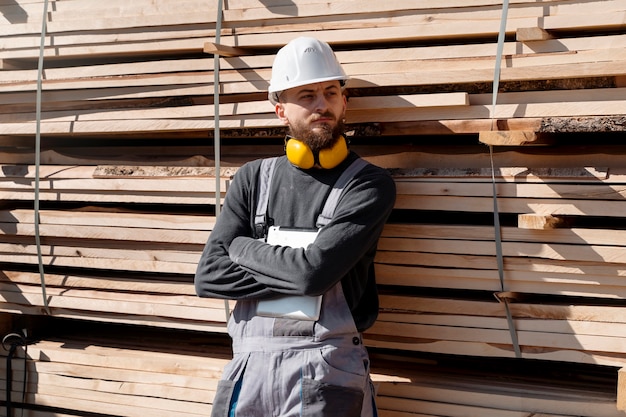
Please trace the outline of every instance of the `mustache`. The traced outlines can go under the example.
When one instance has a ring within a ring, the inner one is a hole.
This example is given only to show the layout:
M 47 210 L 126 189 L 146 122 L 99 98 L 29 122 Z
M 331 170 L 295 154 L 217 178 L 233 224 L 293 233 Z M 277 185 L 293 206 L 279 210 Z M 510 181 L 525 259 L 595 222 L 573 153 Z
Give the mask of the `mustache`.
M 330 111 L 326 111 L 326 112 L 317 115 L 313 117 L 312 117 L 311 121 L 313 122 L 324 118 L 332 118 L 330 119 L 336 120 L 336 117 L 334 113 Z

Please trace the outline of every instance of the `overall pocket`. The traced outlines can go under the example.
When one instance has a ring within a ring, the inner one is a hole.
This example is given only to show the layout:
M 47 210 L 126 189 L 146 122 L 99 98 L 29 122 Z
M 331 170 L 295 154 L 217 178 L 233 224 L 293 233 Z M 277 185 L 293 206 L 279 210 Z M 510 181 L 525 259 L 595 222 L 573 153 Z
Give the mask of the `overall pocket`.
M 302 417 L 360 417 L 363 403 L 364 395 L 362 390 L 333 385 L 309 379 L 302 379 Z
M 222 378 L 218 383 L 212 406 L 211 417 L 233 417 L 239 396 L 244 373 L 249 359 L 249 354 L 236 355 L 224 368 Z
M 240 381 L 220 380 L 218 384 L 212 407 L 211 417 L 231 417 L 234 413 L 239 393 L 240 385 Z M 231 408 L 233 412 L 231 415 Z
M 302 377 L 302 403 L 303 417 L 360 417 L 364 399 L 364 387 L 368 380 L 367 368 L 364 364 L 364 359 L 362 350 L 358 348 L 338 348 L 333 346 L 311 351 L 309 362 L 304 368 Z

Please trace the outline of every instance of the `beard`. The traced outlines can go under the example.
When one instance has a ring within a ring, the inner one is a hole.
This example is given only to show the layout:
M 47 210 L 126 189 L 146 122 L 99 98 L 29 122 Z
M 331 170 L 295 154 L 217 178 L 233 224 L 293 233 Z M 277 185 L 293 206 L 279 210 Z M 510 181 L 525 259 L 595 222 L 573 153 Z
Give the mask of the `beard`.
M 305 122 L 293 124 L 295 123 L 290 124 L 289 131 L 291 136 L 308 145 L 308 146 L 314 153 L 318 153 L 320 150 L 332 147 L 340 136 L 344 135 L 345 125 L 342 119 L 339 119 L 333 128 L 328 124 L 321 124 L 314 129 L 311 129 Z M 328 112 L 321 115 L 323 118 L 330 117 L 335 118 L 334 114 Z

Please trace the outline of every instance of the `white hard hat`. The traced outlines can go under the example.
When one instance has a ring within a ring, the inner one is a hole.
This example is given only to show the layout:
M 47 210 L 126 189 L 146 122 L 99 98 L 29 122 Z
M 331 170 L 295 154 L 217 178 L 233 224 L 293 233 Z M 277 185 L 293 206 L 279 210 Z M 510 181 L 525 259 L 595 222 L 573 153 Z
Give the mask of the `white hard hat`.
M 277 52 L 272 68 L 272 74 L 268 94 L 269 99 L 273 105 L 277 103 L 280 92 L 292 88 L 308 84 L 328 81 L 339 80 L 343 86 L 348 78 L 337 59 L 332 49 L 327 43 L 311 37 L 299 37 L 291 41 Z

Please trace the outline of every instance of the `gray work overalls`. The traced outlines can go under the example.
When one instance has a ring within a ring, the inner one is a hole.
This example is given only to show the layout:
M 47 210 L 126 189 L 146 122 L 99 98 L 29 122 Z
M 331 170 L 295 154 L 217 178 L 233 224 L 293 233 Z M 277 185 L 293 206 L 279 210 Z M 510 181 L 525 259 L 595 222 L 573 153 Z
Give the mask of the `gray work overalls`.
M 318 321 L 265 317 L 256 315 L 256 300 L 239 300 L 228 322 L 228 331 L 233 340 L 233 359 L 224 369 L 222 379 L 219 383 L 212 411 L 211 417 L 373 417 L 377 415 L 369 372 L 369 359 L 360 334 L 357 330 L 339 282 L 323 296 L 321 314 Z M 339 189 L 330 205 L 335 204 L 342 189 L 355 172 L 347 173 L 348 179 L 339 178 L 333 189 Z M 332 191 L 322 215 L 329 213 L 326 209 L 333 198 Z

